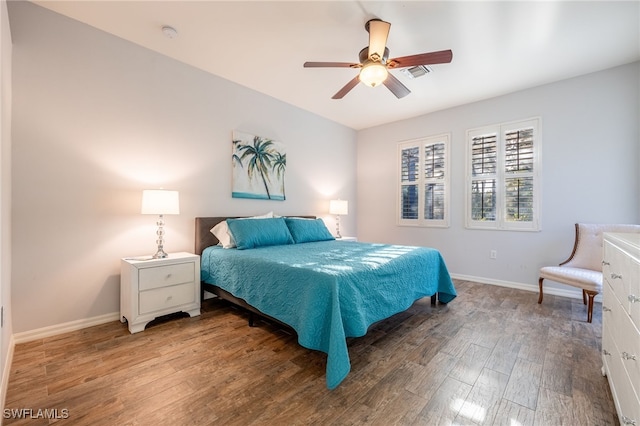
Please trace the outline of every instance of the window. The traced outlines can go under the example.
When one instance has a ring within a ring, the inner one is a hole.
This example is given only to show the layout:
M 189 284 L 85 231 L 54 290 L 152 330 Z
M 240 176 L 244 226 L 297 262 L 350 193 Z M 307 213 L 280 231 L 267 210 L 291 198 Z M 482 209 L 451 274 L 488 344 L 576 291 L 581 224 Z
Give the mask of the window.
M 399 143 L 400 183 L 399 193 L 398 224 L 403 225 L 449 227 L 449 134 L 445 134 L 426 138 Z
M 468 154 L 467 191 L 467 227 L 473 228 L 519 230 L 540 230 L 539 206 L 539 194 L 540 119 L 532 119 L 511 123 L 484 127 L 467 131 Z

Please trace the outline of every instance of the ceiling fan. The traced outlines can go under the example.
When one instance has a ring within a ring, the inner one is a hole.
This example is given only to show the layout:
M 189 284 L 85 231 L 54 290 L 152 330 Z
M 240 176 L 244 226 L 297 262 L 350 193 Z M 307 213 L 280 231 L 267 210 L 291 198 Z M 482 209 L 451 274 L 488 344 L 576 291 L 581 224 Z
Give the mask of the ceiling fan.
M 365 23 L 365 29 L 369 34 L 369 45 L 359 52 L 359 63 L 329 62 L 305 62 L 303 66 L 307 68 L 322 67 L 332 67 L 341 68 L 345 67 L 361 69 L 359 74 L 349 82 L 334 95 L 331 99 L 341 99 L 360 82 L 372 87 L 383 84 L 399 99 L 409 94 L 410 90 L 387 70 L 394 69 L 451 62 L 453 54 L 451 50 L 444 50 L 388 59 L 389 51 L 386 44 L 391 24 L 379 19 L 371 19 Z

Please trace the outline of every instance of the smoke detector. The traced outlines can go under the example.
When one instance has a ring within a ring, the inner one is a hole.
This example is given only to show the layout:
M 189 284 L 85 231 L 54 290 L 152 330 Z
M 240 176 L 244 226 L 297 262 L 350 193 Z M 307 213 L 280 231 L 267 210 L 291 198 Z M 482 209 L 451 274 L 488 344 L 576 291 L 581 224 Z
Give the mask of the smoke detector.
M 174 39 L 177 38 L 178 34 L 177 30 L 170 26 L 166 25 L 162 27 L 162 32 L 166 37 L 170 39 Z

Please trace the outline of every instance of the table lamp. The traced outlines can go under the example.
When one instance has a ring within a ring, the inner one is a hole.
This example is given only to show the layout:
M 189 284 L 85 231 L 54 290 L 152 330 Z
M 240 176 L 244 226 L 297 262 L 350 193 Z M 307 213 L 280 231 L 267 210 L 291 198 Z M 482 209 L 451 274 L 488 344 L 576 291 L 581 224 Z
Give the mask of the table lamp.
M 340 215 L 348 215 L 348 201 L 344 200 L 336 199 L 338 200 L 331 200 L 329 207 L 329 213 L 335 215 L 336 215 L 336 238 L 342 238 L 340 231 Z
M 163 227 L 164 223 L 163 215 L 168 214 L 179 214 L 179 195 L 178 191 L 160 190 L 143 190 L 141 214 L 156 214 L 160 216 L 157 222 L 158 229 L 156 233 L 158 237 L 156 241 L 158 248 L 156 253 L 152 258 L 165 258 L 169 256 L 163 250 L 164 241 L 163 237 L 164 233 Z

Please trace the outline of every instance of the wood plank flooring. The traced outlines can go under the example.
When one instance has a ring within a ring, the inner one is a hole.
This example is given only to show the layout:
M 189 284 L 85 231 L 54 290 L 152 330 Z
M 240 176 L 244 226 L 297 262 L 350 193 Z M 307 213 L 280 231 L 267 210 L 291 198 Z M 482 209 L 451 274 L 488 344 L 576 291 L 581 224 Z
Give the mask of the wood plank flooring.
M 430 305 L 429 297 L 417 302 L 407 311 L 374 325 L 364 337 L 348 340 L 352 371 L 341 385 L 331 392 L 325 388 L 325 354 L 298 346 L 295 335 L 262 320 L 255 327 L 248 327 L 246 314 L 216 299 L 204 301 L 201 317 L 163 319 L 134 336 L 118 321 L 20 345 L 15 348 L 5 409 L 31 409 L 29 419 L 4 419 L 4 424 L 50 424 L 43 410 L 58 417 L 58 424 L 89 425 L 362 425 L 612 425 L 619 424 L 608 385 L 600 370 L 601 308 L 595 306 L 593 324 L 586 323 L 586 308 L 580 301 L 545 294 L 544 304 L 538 306 L 536 293 L 456 280 L 459 296 L 448 305 Z

